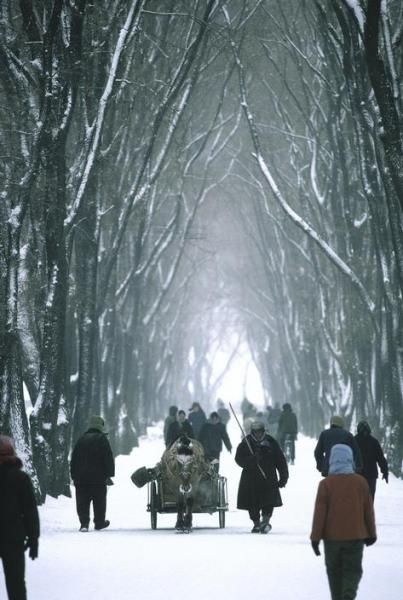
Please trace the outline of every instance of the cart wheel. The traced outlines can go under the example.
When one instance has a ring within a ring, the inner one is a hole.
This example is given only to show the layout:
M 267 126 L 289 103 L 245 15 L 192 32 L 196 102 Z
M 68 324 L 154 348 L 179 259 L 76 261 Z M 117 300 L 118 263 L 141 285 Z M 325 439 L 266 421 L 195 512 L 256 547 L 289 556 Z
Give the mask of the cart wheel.
M 155 481 L 152 481 L 150 485 L 150 509 L 151 523 L 151 527 L 154 531 L 157 527 L 157 496 L 156 485 Z
M 221 478 L 218 482 L 218 506 L 222 507 L 223 506 L 224 506 L 226 501 L 225 496 L 224 482 Z M 219 516 L 219 527 L 221 528 L 225 528 L 225 511 L 224 509 L 220 509 L 218 510 Z

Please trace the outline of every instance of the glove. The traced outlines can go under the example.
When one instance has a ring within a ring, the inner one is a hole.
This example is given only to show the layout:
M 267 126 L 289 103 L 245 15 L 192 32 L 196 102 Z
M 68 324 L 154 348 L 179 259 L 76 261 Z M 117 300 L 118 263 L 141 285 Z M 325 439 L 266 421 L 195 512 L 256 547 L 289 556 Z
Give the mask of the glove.
M 319 542 L 317 541 L 311 541 L 311 545 L 314 553 L 316 556 L 320 556 L 321 554 L 319 548 Z
M 113 481 L 109 476 L 106 480 L 106 485 L 109 486 L 114 485 L 114 482 Z
M 38 539 L 36 538 L 34 539 L 29 539 L 25 542 L 24 549 L 24 550 L 29 549 L 29 557 L 33 560 L 35 560 L 38 556 Z
M 287 481 L 285 480 L 280 479 L 278 482 L 278 487 L 280 488 L 284 488 L 286 485 Z
M 382 479 L 385 480 L 385 481 L 388 485 L 388 473 L 383 473 Z
M 376 542 L 376 538 L 368 538 L 364 540 L 364 542 L 366 546 L 370 546 L 374 544 Z

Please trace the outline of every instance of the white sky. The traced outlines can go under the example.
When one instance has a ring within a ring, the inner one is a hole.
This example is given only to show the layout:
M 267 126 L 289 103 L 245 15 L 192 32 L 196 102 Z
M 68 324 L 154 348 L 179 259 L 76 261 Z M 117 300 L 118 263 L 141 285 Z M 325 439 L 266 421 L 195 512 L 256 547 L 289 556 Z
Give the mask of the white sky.
M 312 554 L 309 539 L 313 504 L 319 479 L 312 456 L 314 441 L 302 437 L 297 443 L 297 460 L 291 471 L 289 484 L 282 493 L 284 506 L 275 510 L 272 520 L 273 530 L 269 535 L 250 534 L 251 525 L 246 511 L 236 511 L 236 494 L 240 471 L 229 452 L 223 449 L 221 471 L 228 479 L 230 508 L 226 516 L 226 529 L 218 529 L 218 514 L 194 514 L 194 531 L 190 534 L 177 534 L 174 529 L 175 515 L 159 514 L 157 531 L 150 530 L 150 515 L 146 511 L 146 488 L 139 490 L 130 482 L 130 474 L 140 466 L 153 466 L 160 458 L 163 448 L 160 428 L 150 428 L 148 437 L 141 440 L 140 448 L 135 449 L 129 457 L 118 457 L 115 485 L 109 489 L 107 517 L 111 520 L 110 529 L 98 532 L 79 533 L 74 501 L 63 497 L 57 500 L 51 498 L 40 508 L 42 529 L 38 561 L 27 560 L 28 600 L 161 600 L 205 599 L 266 600 L 275 596 L 276 600 L 330 600 L 322 555 L 319 559 Z M 378 543 L 364 551 L 364 573 L 357 600 L 401 600 L 403 585 L 402 555 L 403 545 L 403 482 L 391 476 L 389 485 L 379 480 L 375 506 L 378 531 Z M 232 419 L 229 425 L 229 432 L 234 446 L 241 440 Z M 0 598 L 6 598 L 3 578 L 0 576 Z

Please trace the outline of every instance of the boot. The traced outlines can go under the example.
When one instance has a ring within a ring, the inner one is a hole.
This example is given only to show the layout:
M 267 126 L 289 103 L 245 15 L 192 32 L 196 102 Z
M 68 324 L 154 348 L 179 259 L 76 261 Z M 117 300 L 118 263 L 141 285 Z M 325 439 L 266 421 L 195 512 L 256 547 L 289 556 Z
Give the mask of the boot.
M 272 527 L 269 522 L 269 518 L 267 515 L 263 515 L 260 524 L 260 533 L 268 533 L 272 528 Z
M 254 525 L 251 531 L 251 533 L 260 533 L 260 522 L 261 521 L 258 520 L 254 521 Z

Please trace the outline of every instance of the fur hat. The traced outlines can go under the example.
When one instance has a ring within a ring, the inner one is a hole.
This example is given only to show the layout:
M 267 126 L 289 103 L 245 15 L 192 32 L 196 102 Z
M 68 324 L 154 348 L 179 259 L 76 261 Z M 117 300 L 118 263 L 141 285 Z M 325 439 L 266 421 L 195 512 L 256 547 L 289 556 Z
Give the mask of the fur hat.
M 253 421 L 251 425 L 251 431 L 260 431 L 265 430 L 265 426 L 263 422 L 261 421 Z
M 90 418 L 89 425 L 89 429 L 95 429 L 101 432 L 101 433 L 105 433 L 104 428 L 105 423 L 103 418 L 100 416 L 95 415 Z
M 344 427 L 344 420 L 341 416 L 337 415 L 333 415 L 330 420 L 330 425 L 332 426 L 336 426 L 342 428 Z

